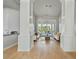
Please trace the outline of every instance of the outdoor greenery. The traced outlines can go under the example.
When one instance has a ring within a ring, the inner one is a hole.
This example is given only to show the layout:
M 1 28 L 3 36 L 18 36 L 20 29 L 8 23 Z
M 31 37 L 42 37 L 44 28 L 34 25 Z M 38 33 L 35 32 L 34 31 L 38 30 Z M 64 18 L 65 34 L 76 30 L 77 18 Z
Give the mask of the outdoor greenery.
M 38 32 L 45 32 L 45 33 L 49 31 L 52 32 L 54 31 L 54 25 L 52 28 L 52 24 L 38 24 Z

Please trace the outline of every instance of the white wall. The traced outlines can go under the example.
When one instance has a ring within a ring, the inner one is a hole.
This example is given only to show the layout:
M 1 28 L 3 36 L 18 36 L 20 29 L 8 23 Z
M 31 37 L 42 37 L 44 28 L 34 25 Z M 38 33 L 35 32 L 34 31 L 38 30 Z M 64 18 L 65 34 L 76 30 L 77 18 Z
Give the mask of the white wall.
M 3 49 L 6 49 L 15 45 L 18 43 L 18 38 L 17 34 L 12 35 L 4 36 L 3 37 Z
M 76 33 L 75 28 L 75 22 L 74 21 L 75 17 L 74 19 L 75 12 L 74 14 L 75 10 L 74 7 L 75 9 L 75 0 L 65 0 L 65 5 L 63 5 L 64 8 L 62 12 L 63 12 L 62 19 L 61 17 L 62 22 L 61 20 L 62 25 L 62 29 L 61 42 L 61 46 L 64 50 L 65 51 L 76 51 L 76 38 L 75 31 Z
M 52 19 L 48 18 L 50 19 L 46 18 L 38 18 L 36 19 L 38 24 L 40 23 L 43 24 L 56 24 L 56 19 Z
M 3 29 L 4 35 L 8 35 L 7 36 L 3 36 L 3 47 L 4 49 L 12 46 L 18 42 L 18 35 L 17 34 L 9 35 L 7 34 L 10 34 L 11 31 L 18 31 L 19 33 L 19 11 L 14 9 L 7 8 L 3 8 Z
M 30 24 L 30 41 L 31 45 L 30 43 L 31 49 L 34 45 L 34 41 L 33 41 L 35 38 L 34 32 L 35 34 L 34 29 L 34 24 Z
M 19 10 L 12 9 L 8 8 L 4 8 L 3 11 L 3 23 L 4 21 L 3 26 L 3 30 L 4 32 L 9 31 L 9 33 L 12 31 L 18 31 L 18 33 L 20 29 L 18 28 L 20 28 L 19 21 L 20 23 L 19 17 L 20 19 L 19 14 L 20 16 Z
M 30 43 L 31 49 L 33 47 L 34 43 L 35 42 L 32 40 L 36 39 L 34 37 L 35 30 L 34 29 L 34 20 L 35 16 L 34 18 L 33 7 L 34 7 L 33 4 L 33 0 L 30 0 Z
M 20 6 L 20 0 L 3 0 L 3 7 L 6 8 L 6 7 L 9 8 L 15 9 L 19 10 Z
M 36 34 L 37 30 L 37 17 L 35 16 L 33 16 L 33 20 L 34 26 L 34 31 Z
M 30 28 L 29 30 L 30 26 L 30 19 L 29 21 L 30 15 L 30 7 L 29 9 L 30 5 L 29 2 L 30 4 L 30 0 L 20 0 L 20 34 L 18 40 L 18 51 L 29 51 L 31 48 L 30 35 Z

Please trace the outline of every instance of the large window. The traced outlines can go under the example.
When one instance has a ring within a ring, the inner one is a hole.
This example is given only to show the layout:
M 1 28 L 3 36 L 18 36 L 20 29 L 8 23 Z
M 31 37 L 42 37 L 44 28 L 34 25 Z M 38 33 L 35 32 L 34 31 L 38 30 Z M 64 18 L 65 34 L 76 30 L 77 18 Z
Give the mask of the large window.
M 38 32 L 41 33 L 41 32 L 45 33 L 49 31 L 52 32 L 54 32 L 55 28 L 55 24 L 38 24 Z

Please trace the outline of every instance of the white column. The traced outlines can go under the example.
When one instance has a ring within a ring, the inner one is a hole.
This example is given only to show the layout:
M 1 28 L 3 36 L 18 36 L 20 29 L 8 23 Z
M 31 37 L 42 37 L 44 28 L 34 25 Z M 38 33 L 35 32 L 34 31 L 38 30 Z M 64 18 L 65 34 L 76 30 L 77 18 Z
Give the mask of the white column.
M 59 19 L 57 19 L 56 22 L 56 32 L 59 32 Z
M 61 45 L 65 52 L 66 51 L 75 51 L 76 47 L 76 43 L 75 30 L 75 24 L 74 22 L 75 18 L 74 17 L 75 13 L 74 15 L 75 8 L 74 10 L 75 6 L 74 7 L 75 3 L 75 0 L 65 0 L 65 6 L 64 4 L 65 10 L 63 8 L 64 12 L 64 19 L 62 20 L 63 24 L 62 22 L 62 27 L 63 31 L 62 29 L 63 33 L 62 31 Z
M 18 40 L 18 51 L 29 51 L 31 47 L 30 46 L 30 39 L 29 26 L 30 23 L 29 23 L 30 9 L 30 0 L 20 0 L 20 34 Z

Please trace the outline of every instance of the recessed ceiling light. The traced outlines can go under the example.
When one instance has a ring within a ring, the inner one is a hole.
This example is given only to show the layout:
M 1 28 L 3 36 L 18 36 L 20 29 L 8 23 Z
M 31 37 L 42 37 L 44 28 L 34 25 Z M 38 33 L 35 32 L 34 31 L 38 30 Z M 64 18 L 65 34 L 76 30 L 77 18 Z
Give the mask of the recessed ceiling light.
M 49 7 L 52 7 L 52 5 L 49 5 Z
M 52 7 L 52 5 L 45 5 L 45 7 Z
M 48 5 L 45 5 L 45 7 L 48 7 Z
M 13 0 L 19 5 L 20 5 L 20 0 Z

